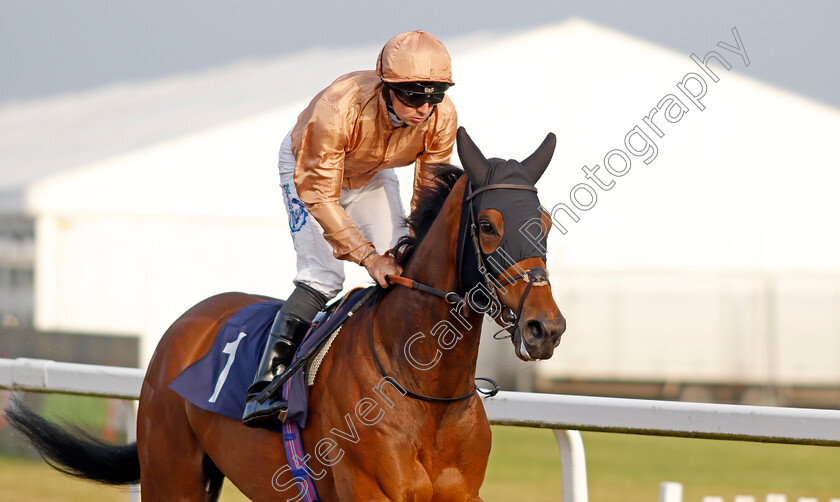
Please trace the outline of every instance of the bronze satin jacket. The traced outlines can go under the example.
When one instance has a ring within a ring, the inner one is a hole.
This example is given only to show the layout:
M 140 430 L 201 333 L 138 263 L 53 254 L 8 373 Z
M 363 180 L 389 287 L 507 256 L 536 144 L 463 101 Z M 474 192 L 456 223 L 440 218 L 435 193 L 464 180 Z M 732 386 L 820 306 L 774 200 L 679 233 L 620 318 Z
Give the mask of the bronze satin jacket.
M 389 119 L 380 79 L 374 71 L 359 71 L 342 76 L 315 97 L 299 117 L 291 136 L 293 153 L 296 160 L 294 179 L 299 198 L 316 221 L 320 224 L 336 258 L 359 263 L 376 248 L 366 240 L 339 203 L 341 187 L 354 189 L 365 186 L 377 171 L 415 163 L 413 209 L 418 186 L 427 184 L 430 177 L 428 165 L 449 162 L 455 140 L 457 121 L 456 110 L 447 95 L 425 122 L 414 126 L 394 127 Z

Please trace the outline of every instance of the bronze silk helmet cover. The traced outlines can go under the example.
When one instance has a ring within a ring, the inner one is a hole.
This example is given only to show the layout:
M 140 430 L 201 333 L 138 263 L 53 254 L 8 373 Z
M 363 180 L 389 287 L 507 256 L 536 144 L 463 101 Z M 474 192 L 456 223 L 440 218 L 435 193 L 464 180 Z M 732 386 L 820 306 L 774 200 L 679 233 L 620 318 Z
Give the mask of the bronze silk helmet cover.
M 395 84 L 415 82 L 423 82 L 447 84 L 446 88 L 453 85 L 450 55 L 443 44 L 434 36 L 422 31 L 399 33 L 385 44 L 377 60 L 377 73 L 384 83 Z

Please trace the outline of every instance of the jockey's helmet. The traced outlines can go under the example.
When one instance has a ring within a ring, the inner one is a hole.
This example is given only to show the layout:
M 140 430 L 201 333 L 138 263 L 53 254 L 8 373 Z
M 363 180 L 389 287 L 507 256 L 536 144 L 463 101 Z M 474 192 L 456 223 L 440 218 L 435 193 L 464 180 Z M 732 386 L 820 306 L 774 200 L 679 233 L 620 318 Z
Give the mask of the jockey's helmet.
M 453 85 L 450 56 L 444 45 L 434 36 L 422 31 L 413 31 L 398 34 L 386 43 L 378 57 L 376 71 L 383 82 L 392 88 L 424 94 L 441 94 Z

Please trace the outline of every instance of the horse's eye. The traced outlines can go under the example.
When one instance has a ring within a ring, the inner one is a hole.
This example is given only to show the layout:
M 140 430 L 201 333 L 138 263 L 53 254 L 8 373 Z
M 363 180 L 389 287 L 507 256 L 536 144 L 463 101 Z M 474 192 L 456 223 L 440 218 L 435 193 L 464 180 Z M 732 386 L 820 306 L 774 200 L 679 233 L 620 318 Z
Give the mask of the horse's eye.
M 479 222 L 479 227 L 482 232 L 487 233 L 494 233 L 494 229 L 493 225 L 488 221 L 484 220 Z

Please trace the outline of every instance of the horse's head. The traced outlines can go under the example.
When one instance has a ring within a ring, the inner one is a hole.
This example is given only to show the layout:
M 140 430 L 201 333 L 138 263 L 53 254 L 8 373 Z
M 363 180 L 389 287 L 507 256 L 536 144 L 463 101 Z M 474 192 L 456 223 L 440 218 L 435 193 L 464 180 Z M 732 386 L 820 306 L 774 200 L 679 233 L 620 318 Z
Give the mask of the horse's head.
M 534 186 L 549 164 L 556 144 L 556 136 L 550 133 L 539 148 L 523 162 L 496 158 L 486 159 L 462 126 L 457 133 L 459 158 L 469 179 L 462 209 L 459 262 L 462 285 L 469 290 L 468 299 L 474 308 L 490 314 L 498 324 L 509 331 L 518 357 L 525 361 L 550 359 L 566 327 L 566 322 L 553 299 L 546 269 L 546 238 L 551 225 L 549 217 L 542 209 Z M 486 306 L 497 301 L 504 307 L 494 310 Z

